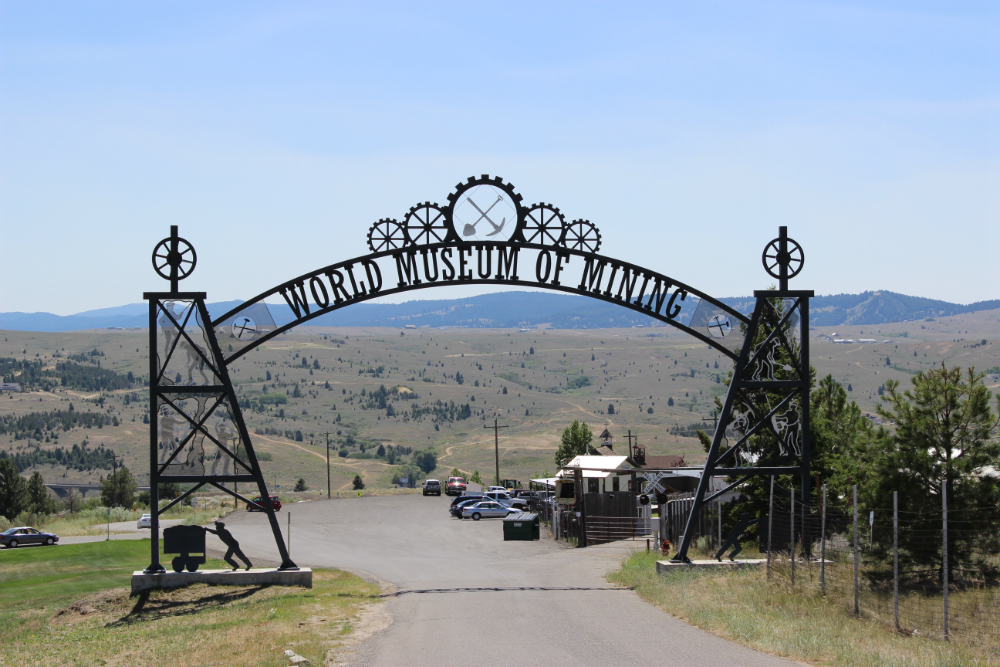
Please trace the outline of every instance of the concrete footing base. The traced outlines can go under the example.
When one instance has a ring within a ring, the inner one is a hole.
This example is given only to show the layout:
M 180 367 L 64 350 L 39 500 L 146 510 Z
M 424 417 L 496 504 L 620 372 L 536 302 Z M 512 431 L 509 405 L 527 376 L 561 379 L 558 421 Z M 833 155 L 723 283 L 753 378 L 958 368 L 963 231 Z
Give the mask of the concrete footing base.
M 150 590 L 176 588 L 201 583 L 216 585 L 241 586 L 271 585 L 312 587 L 312 572 L 310 568 L 302 568 L 298 570 L 281 571 L 273 568 L 259 568 L 247 570 L 209 570 L 193 572 L 168 572 L 160 574 L 148 574 L 141 571 L 133 572 L 131 583 L 131 594 L 135 595 Z
M 689 563 L 676 563 L 671 561 L 661 560 L 657 561 L 656 568 L 658 573 L 696 568 L 701 569 L 710 569 L 759 567 L 766 564 L 766 559 L 753 559 L 730 561 L 726 559 L 722 561 L 711 559 L 704 560 L 694 560 Z

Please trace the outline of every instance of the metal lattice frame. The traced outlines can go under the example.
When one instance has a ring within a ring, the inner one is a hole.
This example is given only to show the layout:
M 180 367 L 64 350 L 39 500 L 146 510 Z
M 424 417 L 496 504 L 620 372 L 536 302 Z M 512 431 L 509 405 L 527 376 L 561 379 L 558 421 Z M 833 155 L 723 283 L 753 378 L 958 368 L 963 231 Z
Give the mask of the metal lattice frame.
M 235 489 L 238 482 L 254 483 L 261 498 L 269 496 L 228 371 L 229 365 L 265 341 L 317 316 L 372 299 L 406 291 L 458 284 L 515 285 L 573 293 L 619 305 L 682 330 L 735 361 L 733 375 L 676 560 L 685 561 L 702 506 L 757 475 L 801 474 L 803 503 L 809 500 L 809 301 L 812 291 L 789 291 L 787 281 L 801 270 L 805 255 L 783 228 L 762 254 L 766 271 L 781 282 L 778 291 L 755 291 L 756 305 L 750 318 L 706 294 L 653 270 L 597 254 L 602 237 L 594 224 L 580 219 L 565 226 L 559 213 L 560 233 L 539 237 L 533 215 L 550 205 L 523 206 L 512 184 L 485 175 L 457 185 L 444 207 L 426 203 L 413 208 L 403 224 L 386 218 L 373 225 L 368 238 L 372 254 L 327 266 L 276 286 L 214 320 L 209 320 L 204 293 L 178 291 L 178 281 L 190 275 L 198 261 L 192 245 L 177 235 L 177 227 L 153 250 L 154 269 L 171 284 L 171 291 L 144 294 L 149 303 L 150 389 L 150 474 L 152 529 L 150 572 L 164 572 L 159 560 L 159 515 L 194 491 L 208 484 L 248 503 Z M 161 510 L 158 485 L 165 481 L 194 484 L 193 488 Z M 297 569 L 288 555 L 271 503 L 263 503 L 285 569 Z M 281 295 L 296 317 L 279 327 L 264 300 Z M 433 230 L 433 238 L 411 239 L 411 218 Z M 730 477 L 735 480 L 720 492 L 707 496 L 711 477 Z M 381 262 L 399 275 L 397 286 L 383 288 Z M 204 440 L 217 448 L 215 466 L 206 474 Z M 168 375 L 183 351 L 187 382 Z M 571 262 L 583 271 L 578 284 L 563 272 Z M 475 211 L 460 225 L 454 211 L 463 204 Z M 723 446 L 729 426 L 741 436 L 731 448 Z M 490 213 L 498 203 L 505 212 L 498 225 Z M 229 338 L 229 357 L 222 352 L 217 337 Z M 173 436 L 172 424 L 180 424 L 185 434 L 183 441 Z M 518 272 L 518 255 L 530 267 L 523 278 Z M 464 271 L 471 256 L 478 256 L 477 269 Z M 172 310 L 177 301 L 185 304 L 182 318 Z M 201 331 L 200 343 L 191 336 L 188 326 Z M 479 225 L 495 230 L 479 238 Z M 196 405 L 193 416 L 183 405 L 192 400 Z M 160 416 L 161 406 L 179 417 Z M 773 445 L 760 450 L 759 443 L 770 438 Z M 439 257 L 452 276 L 439 271 Z M 221 476 L 217 470 L 220 458 L 226 460 Z M 489 261 L 496 252 L 495 277 Z M 477 203 L 479 188 L 489 195 Z M 215 436 L 207 423 L 215 418 Z M 733 464 L 739 454 L 745 465 Z

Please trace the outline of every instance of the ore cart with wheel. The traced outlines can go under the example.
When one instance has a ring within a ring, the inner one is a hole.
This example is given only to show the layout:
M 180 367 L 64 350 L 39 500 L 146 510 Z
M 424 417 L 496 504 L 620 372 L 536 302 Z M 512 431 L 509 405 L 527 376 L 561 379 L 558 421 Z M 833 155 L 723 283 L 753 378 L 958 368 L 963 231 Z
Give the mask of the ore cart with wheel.
M 191 526 L 180 525 L 167 528 L 163 530 L 164 542 L 164 554 L 180 554 L 171 561 L 174 572 L 182 572 L 186 569 L 190 572 L 195 572 L 199 566 L 206 562 L 206 544 L 205 529 L 200 526 Z

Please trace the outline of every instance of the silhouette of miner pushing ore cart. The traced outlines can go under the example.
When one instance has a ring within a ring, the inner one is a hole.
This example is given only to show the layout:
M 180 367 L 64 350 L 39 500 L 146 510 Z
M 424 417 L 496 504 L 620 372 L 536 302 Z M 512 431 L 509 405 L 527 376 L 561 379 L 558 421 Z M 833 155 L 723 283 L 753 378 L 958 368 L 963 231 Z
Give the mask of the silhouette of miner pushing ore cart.
M 176 553 L 181 554 L 172 560 L 172 565 L 175 572 L 183 572 L 185 568 L 190 572 L 196 572 L 198 565 L 206 563 L 206 532 L 210 532 L 218 536 L 228 549 L 223 558 L 231 566 L 234 571 L 239 567 L 237 562 L 232 558 L 234 554 L 246 564 L 246 570 L 250 570 L 252 564 L 239 547 L 239 543 L 225 527 L 224 522 L 216 521 L 214 529 L 197 526 L 173 526 L 164 530 L 164 554 L 171 554 Z M 192 556 L 191 553 L 199 553 L 201 556 Z
M 172 560 L 172 567 L 175 572 L 182 572 L 186 569 L 190 572 L 195 572 L 199 566 L 205 563 L 206 544 L 205 529 L 200 526 L 193 526 L 179 525 L 166 528 L 163 532 L 164 538 L 164 554 L 181 554 Z

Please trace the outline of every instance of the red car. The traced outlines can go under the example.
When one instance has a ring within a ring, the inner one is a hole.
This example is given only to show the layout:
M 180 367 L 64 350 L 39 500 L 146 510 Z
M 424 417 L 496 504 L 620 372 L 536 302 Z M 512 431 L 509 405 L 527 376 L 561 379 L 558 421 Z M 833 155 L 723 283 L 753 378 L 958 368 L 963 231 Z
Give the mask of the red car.
M 446 483 L 446 494 L 450 496 L 453 495 L 460 496 L 464 494 L 467 489 L 466 481 L 460 477 L 449 477 Z
M 247 504 L 247 512 L 258 511 L 264 511 L 264 507 L 263 505 L 264 501 L 263 497 L 257 497 L 252 502 Z M 270 496 L 271 503 L 272 507 L 275 512 L 280 511 L 282 504 L 280 500 L 277 496 Z

